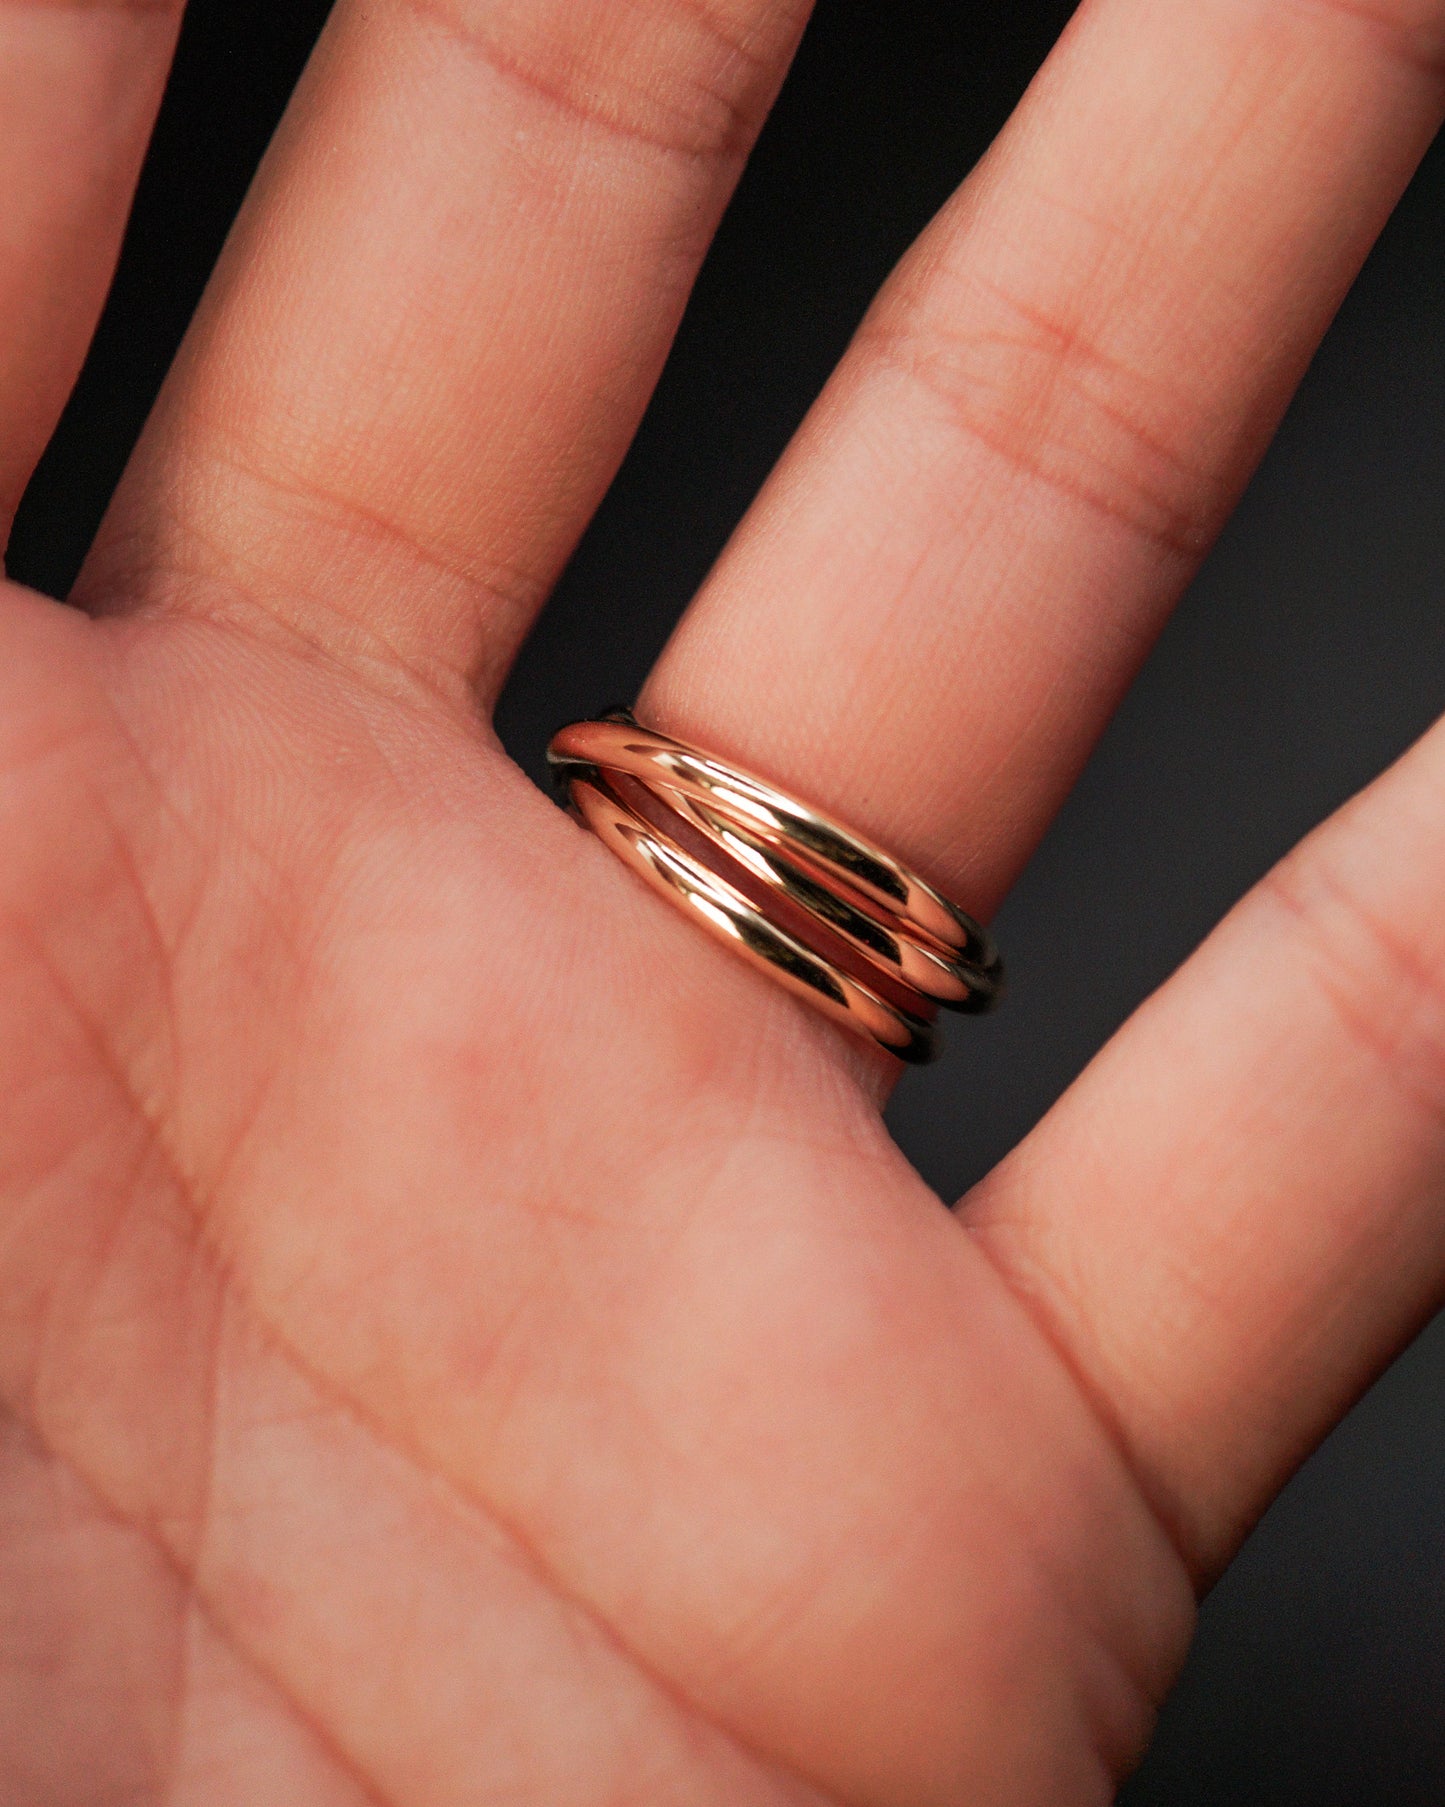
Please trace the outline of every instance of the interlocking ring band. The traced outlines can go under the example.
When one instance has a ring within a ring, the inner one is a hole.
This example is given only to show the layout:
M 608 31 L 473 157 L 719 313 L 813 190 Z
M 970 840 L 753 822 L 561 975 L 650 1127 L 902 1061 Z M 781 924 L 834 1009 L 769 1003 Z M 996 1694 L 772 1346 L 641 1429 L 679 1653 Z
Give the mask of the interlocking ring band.
M 561 729 L 552 740 L 547 757 L 560 793 L 593 832 L 663 896 L 772 977 L 846 1027 L 869 1036 L 902 1060 L 921 1063 L 937 1057 L 939 1008 L 978 1013 L 994 1007 L 1002 988 L 1002 965 L 990 937 L 977 923 L 882 849 L 751 773 L 637 723 L 629 711 L 618 710 Z

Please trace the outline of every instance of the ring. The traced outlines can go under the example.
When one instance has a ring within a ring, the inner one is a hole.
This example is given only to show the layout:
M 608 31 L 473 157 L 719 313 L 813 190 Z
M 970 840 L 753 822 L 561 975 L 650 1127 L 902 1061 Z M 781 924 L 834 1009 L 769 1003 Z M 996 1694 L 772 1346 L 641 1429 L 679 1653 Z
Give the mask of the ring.
M 639 724 L 627 710 L 566 726 L 554 736 L 546 755 L 560 794 L 590 830 L 659 893 L 776 980 L 844 1026 L 869 1036 L 905 1062 L 926 1063 L 940 1051 L 936 1021 L 940 1008 L 977 1014 L 995 1006 L 1004 977 L 998 951 L 982 927 L 887 852 L 750 772 Z

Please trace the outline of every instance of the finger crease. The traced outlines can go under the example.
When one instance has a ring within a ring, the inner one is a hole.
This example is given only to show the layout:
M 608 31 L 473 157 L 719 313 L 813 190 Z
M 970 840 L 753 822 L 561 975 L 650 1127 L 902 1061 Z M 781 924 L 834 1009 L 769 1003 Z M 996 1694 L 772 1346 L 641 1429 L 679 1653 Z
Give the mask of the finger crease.
M 988 1225 L 973 1225 L 967 1217 L 968 1198 L 959 1205 L 960 1222 L 1069 1379 L 1085 1411 L 1118 1458 L 1123 1471 L 1170 1549 L 1178 1558 L 1196 1591 L 1201 1593 L 1208 1580 L 1205 1562 L 1189 1533 L 1188 1515 L 1163 1481 L 1141 1459 L 1119 1414 L 1115 1411 L 1041 1291 L 1031 1285 L 1004 1257 L 988 1232 Z M 1142 1698 L 1158 1701 L 1158 1689 L 1150 1677 L 1129 1672 Z
M 1111 372 L 1102 354 L 1083 351 L 1084 342 L 1057 323 L 1033 323 L 1046 348 L 1004 334 L 957 336 L 936 326 L 864 326 L 865 344 L 886 366 L 900 371 L 946 408 L 954 429 L 1022 476 L 1121 528 L 1168 564 L 1192 568 L 1206 549 L 1223 508 L 1212 484 L 1116 399 L 1091 392 L 1067 376 L 1070 367 L 1090 363 Z M 1126 470 L 1126 457 L 1087 452 L 1087 433 L 1060 433 L 1062 409 L 1049 393 L 1060 381 L 1070 381 L 1070 396 L 1096 417 L 1107 421 L 1130 455 L 1141 454 L 1143 462 L 1166 468 L 1170 482 L 1150 482 Z M 1048 381 L 1025 386 L 1043 393 L 1031 408 L 1019 408 L 1019 384 L 1012 378 L 990 384 L 961 365 L 992 343 L 1022 357 L 1039 356 L 1047 361 Z M 1012 411 L 988 408 L 984 398 L 1001 386 Z M 1191 492 L 1203 486 L 1207 500 L 1194 502 Z M 1084 474 L 1090 461 L 1100 469 L 1098 477 Z
M 548 73 L 481 28 L 467 22 L 449 0 L 397 0 L 414 19 L 465 52 L 496 77 L 521 90 L 580 127 L 644 149 L 694 161 L 740 160 L 758 129 L 760 108 L 744 104 L 723 90 L 723 84 L 697 83 L 695 105 L 685 108 L 638 90 L 638 99 L 649 112 L 678 116 L 673 130 L 629 116 L 615 89 L 582 69 Z M 721 27 L 709 19 L 706 28 L 716 35 Z M 710 110 L 716 117 L 710 125 L 700 115 Z M 739 55 L 738 44 L 728 39 L 728 50 Z
M 1314 956 L 1315 977 L 1350 1040 L 1374 1056 L 1392 1083 L 1445 1129 L 1445 976 L 1319 860 L 1302 851 L 1275 868 L 1261 883 L 1260 894 L 1283 907 Z M 1361 982 L 1360 942 L 1372 950 L 1394 982 L 1383 986 Z M 1343 914 L 1348 931 L 1342 936 L 1325 918 L 1333 909 Z M 1404 1005 L 1390 1010 L 1392 994 Z
M 1407 18 L 1408 0 L 1404 5 L 1387 0 L 1293 0 L 1296 8 L 1319 16 L 1339 18 L 1359 26 L 1376 39 L 1395 62 L 1438 85 L 1445 80 L 1445 31 L 1436 18 Z

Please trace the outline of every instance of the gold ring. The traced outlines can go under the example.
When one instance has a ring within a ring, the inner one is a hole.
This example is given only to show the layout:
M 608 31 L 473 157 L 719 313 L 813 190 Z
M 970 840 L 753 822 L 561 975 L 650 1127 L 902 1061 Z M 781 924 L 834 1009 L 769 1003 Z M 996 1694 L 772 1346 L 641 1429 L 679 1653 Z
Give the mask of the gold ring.
M 976 1013 L 992 1008 L 1001 994 L 1002 966 L 993 942 L 979 924 L 882 849 L 748 771 L 638 724 L 627 710 L 563 727 L 552 739 L 547 758 L 560 791 L 586 825 L 663 896 L 778 981 L 849 1029 L 866 1034 L 904 1061 L 926 1062 L 938 1053 L 936 1018 L 940 1008 Z

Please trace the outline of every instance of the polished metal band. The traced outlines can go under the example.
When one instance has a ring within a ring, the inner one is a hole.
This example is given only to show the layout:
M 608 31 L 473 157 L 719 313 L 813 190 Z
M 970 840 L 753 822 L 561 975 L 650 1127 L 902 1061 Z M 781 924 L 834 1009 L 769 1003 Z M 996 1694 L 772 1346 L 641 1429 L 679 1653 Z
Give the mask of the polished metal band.
M 847 1027 L 868 1035 L 901 1059 L 924 1063 L 938 1053 L 936 1018 L 939 1007 L 975 1013 L 991 1008 L 1001 992 L 1002 970 L 997 952 L 983 928 L 886 852 L 754 775 L 667 736 L 643 728 L 622 710 L 559 730 L 547 753 L 559 789 L 591 830 L 659 892 L 780 982 Z

